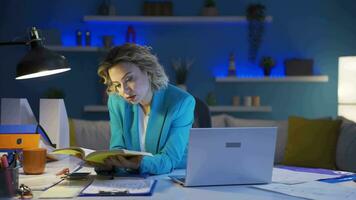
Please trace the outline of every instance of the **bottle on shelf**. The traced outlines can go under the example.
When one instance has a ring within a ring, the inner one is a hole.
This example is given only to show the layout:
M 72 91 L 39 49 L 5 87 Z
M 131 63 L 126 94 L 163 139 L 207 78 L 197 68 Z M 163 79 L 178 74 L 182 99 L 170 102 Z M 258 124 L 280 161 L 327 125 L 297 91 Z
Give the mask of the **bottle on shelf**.
M 85 34 L 85 45 L 87 46 L 91 46 L 91 32 L 90 31 L 86 31 Z
M 136 43 L 136 33 L 133 26 L 131 25 L 129 25 L 126 33 L 126 43 Z
M 82 32 L 79 30 L 77 30 L 76 33 L 76 44 L 77 46 L 81 46 L 82 44 Z
M 231 52 L 229 58 L 229 63 L 228 72 L 228 76 L 235 76 L 236 74 L 235 58 L 234 54 L 235 53 Z

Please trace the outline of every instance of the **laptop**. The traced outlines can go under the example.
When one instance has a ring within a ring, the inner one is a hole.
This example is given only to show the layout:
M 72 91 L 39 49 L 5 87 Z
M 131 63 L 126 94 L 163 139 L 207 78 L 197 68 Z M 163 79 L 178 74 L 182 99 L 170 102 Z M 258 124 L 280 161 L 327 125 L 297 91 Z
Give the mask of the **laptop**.
M 174 181 L 184 186 L 207 186 L 245 184 L 262 184 L 271 182 L 277 131 L 277 127 L 245 127 L 243 128 L 192 128 L 190 132 L 188 151 L 186 174 L 185 176 L 168 176 Z

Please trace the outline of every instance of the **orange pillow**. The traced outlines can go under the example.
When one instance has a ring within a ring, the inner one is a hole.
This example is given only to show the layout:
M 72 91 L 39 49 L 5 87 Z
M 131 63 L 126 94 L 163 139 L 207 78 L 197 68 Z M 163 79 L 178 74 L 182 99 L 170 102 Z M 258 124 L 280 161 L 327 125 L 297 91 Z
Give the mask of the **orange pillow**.
M 288 118 L 288 139 L 285 152 L 283 164 L 287 165 L 307 167 L 323 168 L 334 169 L 336 168 L 336 148 L 337 140 L 339 135 L 339 131 L 341 124 L 341 120 L 320 119 L 316 119 L 312 120 L 293 116 Z

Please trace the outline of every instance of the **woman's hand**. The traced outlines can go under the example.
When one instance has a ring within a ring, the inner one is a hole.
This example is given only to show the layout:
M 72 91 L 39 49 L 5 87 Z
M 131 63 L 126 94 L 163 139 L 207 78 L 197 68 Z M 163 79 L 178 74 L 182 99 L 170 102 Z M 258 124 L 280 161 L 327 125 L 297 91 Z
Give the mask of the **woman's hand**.
M 123 157 L 124 156 L 116 155 L 112 155 L 114 156 L 110 156 L 104 160 L 105 166 L 110 167 L 127 168 L 136 170 L 139 169 L 142 158 L 142 156 Z

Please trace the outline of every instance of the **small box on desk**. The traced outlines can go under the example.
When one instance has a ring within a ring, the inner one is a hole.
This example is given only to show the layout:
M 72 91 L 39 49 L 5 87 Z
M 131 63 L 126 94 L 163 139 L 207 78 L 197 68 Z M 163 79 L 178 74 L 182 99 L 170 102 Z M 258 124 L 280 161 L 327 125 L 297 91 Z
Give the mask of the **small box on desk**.
M 19 168 L 17 167 L 15 168 L 0 168 L 0 198 L 7 197 L 11 197 L 15 196 L 18 188 L 19 182 Z
M 34 148 L 38 148 L 39 146 L 39 142 L 41 138 L 44 143 L 51 146 L 54 146 L 48 136 L 40 125 L 0 125 L 0 149 L 10 150 L 15 149 Z
M 313 59 L 288 59 L 284 61 L 285 69 L 285 75 L 288 76 L 301 76 L 308 75 L 312 76 L 313 74 Z

